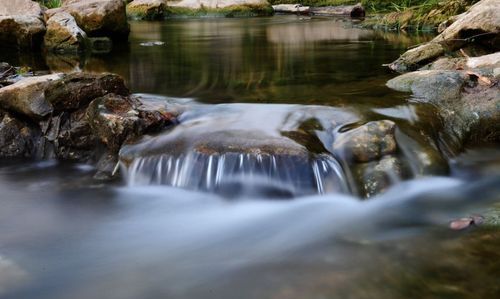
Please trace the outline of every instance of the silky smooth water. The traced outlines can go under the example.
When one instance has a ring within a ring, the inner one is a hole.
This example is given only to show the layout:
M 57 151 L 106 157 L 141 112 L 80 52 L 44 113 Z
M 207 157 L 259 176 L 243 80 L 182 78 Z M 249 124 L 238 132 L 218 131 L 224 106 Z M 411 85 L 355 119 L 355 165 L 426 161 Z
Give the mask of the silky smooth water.
M 66 70 L 107 71 L 123 75 L 133 93 L 153 93 L 159 99 L 188 110 L 177 127 L 124 148 L 122 154 L 135 177 L 125 171 L 123 181 L 102 182 L 92 179 L 95 169 L 87 165 L 49 161 L 0 161 L 0 298 L 156 298 L 284 298 L 499 298 L 500 250 L 498 227 L 485 226 L 458 232 L 447 229 L 449 220 L 482 212 L 490 224 L 498 223 L 498 213 L 492 207 L 500 196 L 498 172 L 500 156 L 496 147 L 478 146 L 451 160 L 443 154 L 437 133 L 441 125 L 432 107 L 411 101 L 407 95 L 391 91 L 383 85 L 392 75 L 381 65 L 391 61 L 409 46 L 427 40 L 429 36 L 409 36 L 358 29 L 346 20 L 287 16 L 267 18 L 229 19 L 183 19 L 160 22 L 132 22 L 130 43 L 107 54 L 88 57 L 57 57 L 1 52 L 0 59 L 16 65 L 30 65 L 36 72 Z M 412 175 L 412 180 L 394 182 L 391 190 L 365 201 L 345 190 L 350 181 L 347 167 L 340 156 L 323 158 L 336 128 L 381 119 L 396 121 L 399 151 Z M 289 160 L 281 161 L 255 146 L 256 135 L 296 153 L 312 152 L 309 168 Z M 252 139 L 251 152 L 239 154 L 220 152 L 235 144 L 239 146 Z M 208 193 L 217 179 L 226 183 L 223 193 Z M 276 197 L 276 191 L 291 191 Z

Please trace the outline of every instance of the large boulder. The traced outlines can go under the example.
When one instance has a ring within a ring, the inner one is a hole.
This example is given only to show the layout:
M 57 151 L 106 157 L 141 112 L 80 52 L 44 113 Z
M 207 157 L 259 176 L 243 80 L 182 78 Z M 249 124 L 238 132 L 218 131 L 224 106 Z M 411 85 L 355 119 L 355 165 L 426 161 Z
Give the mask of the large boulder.
M 20 114 L 31 119 L 38 120 L 46 117 L 50 114 L 56 114 L 67 111 L 75 110 L 88 104 L 91 100 L 109 93 L 128 94 L 128 90 L 126 87 L 122 78 L 116 75 L 110 74 L 98 74 L 74 73 L 69 75 L 59 74 L 53 74 L 42 76 L 25 78 L 11 85 L 0 89 L 0 108 Z
M 127 5 L 127 14 L 130 18 L 135 19 L 143 19 L 150 20 L 161 19 L 164 17 L 167 7 L 167 0 L 135 0 Z
M 395 61 L 388 65 L 390 69 L 401 72 L 414 70 L 434 60 L 447 52 L 459 49 L 471 43 L 493 52 L 500 49 L 500 0 L 482 0 L 474 5 L 465 13 L 458 16 L 457 20 L 431 41 L 410 50 L 406 52 Z
M 87 38 L 87 34 L 78 26 L 73 16 L 65 12 L 61 12 L 52 16 L 47 22 L 47 31 L 44 38 L 44 45 L 47 50 L 57 53 L 75 53 L 84 51 L 89 45 Z
M 470 142 L 500 142 L 500 89 L 498 85 L 499 76 L 495 77 L 494 73 L 497 68 L 487 68 L 489 58 L 472 60 L 469 66 L 481 66 L 485 69 L 451 70 L 431 70 L 411 72 L 394 78 L 387 83 L 388 87 L 405 92 L 412 92 L 419 102 L 431 103 L 438 111 L 443 122 L 443 130 L 439 133 L 441 141 L 445 142 L 447 151 L 451 154 L 457 154 L 466 145 Z
M 12 0 L 8 1 L 0 1 L 0 45 L 3 47 L 14 47 L 24 49 L 35 49 L 39 47 L 43 38 L 45 31 L 45 25 L 43 19 L 43 12 L 41 6 L 36 2 L 29 0 Z
M 51 9 L 46 11 L 46 15 L 49 19 L 56 14 L 62 12 L 68 13 L 74 17 L 78 26 L 90 37 L 96 37 L 105 36 L 118 40 L 127 38 L 130 30 L 127 20 L 125 2 L 122 0 L 65 0 L 60 8 Z
M 170 1 L 167 14 L 174 15 L 196 15 L 201 16 L 205 15 L 214 16 L 227 16 L 231 17 L 238 16 L 247 16 L 270 15 L 274 13 L 274 10 L 267 0 L 183 0 L 179 1 Z

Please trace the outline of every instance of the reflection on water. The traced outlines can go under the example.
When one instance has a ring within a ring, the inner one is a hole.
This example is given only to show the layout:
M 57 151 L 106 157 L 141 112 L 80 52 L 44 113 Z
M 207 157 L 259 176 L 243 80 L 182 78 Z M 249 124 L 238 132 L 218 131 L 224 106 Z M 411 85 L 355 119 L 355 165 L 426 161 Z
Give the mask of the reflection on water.
M 84 59 L 49 55 L 44 62 L 41 58 L 28 55 L 18 56 L 14 53 L 0 53 L 0 59 L 16 64 L 27 64 L 39 69 L 48 68 L 54 71 L 66 71 L 80 68 L 88 71 L 101 72 L 106 71 L 119 73 L 127 79 L 132 91 L 182 97 L 193 97 L 206 102 L 267 102 L 332 104 L 360 102 L 378 102 L 382 104 L 402 98 L 384 86 L 387 79 L 392 76 L 381 65 L 395 59 L 401 51 L 412 44 L 419 43 L 429 38 L 428 36 L 408 36 L 386 33 L 376 33 L 372 31 L 353 28 L 349 22 L 336 19 L 289 16 L 281 16 L 269 18 L 228 19 L 185 19 L 162 22 L 132 22 L 129 46 L 119 45 L 110 55 L 93 55 Z M 144 47 L 141 43 L 161 41 L 163 45 Z

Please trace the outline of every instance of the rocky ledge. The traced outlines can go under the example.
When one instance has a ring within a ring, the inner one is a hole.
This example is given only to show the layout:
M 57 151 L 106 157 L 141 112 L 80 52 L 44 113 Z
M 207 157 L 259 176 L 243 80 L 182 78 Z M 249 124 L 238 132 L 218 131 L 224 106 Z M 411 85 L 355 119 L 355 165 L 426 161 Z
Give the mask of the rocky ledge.
M 430 42 L 423 44 L 404 53 L 395 61 L 388 65 L 391 69 L 399 72 L 414 71 L 399 76 L 391 80 L 387 84 L 390 88 L 405 92 L 411 92 L 413 96 L 412 101 L 428 102 L 437 107 L 443 124 L 443 129 L 440 136 L 446 146 L 444 148 L 450 155 L 454 155 L 461 151 L 467 144 L 484 142 L 493 143 L 500 142 L 500 52 L 495 52 L 500 49 L 500 0 L 482 0 L 474 5 L 464 14 L 457 16 L 456 21 Z
M 52 158 L 98 163 L 100 175 L 110 174 L 116 163 L 117 154 L 122 144 L 146 133 L 154 132 L 172 124 L 176 121 L 176 112 L 168 110 L 166 106 L 156 103 L 152 104 L 142 97 L 131 95 L 122 78 L 113 74 L 97 74 L 83 73 L 63 74 L 59 73 L 35 77 L 27 77 L 19 79 L 14 83 L 0 89 L 0 158 Z

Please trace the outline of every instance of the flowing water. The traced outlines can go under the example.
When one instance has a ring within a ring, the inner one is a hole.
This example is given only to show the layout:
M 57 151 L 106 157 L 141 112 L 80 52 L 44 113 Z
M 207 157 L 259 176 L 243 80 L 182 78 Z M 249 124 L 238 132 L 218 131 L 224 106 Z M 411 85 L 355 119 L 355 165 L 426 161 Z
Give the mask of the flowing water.
M 447 156 L 446 145 L 438 133 L 441 126 L 433 108 L 385 88 L 385 81 L 394 76 L 381 66 L 397 57 L 408 46 L 428 40 L 430 36 L 409 36 L 358 29 L 345 20 L 288 16 L 267 18 L 231 19 L 184 19 L 161 22 L 132 22 L 130 44 L 109 54 L 86 57 L 47 57 L 1 52 L 0 60 L 31 66 L 36 72 L 68 70 L 107 71 L 122 74 L 133 92 L 150 101 L 165 103 L 182 113 L 178 125 L 128 145 L 121 150 L 123 181 L 105 183 L 92 179 L 95 169 L 87 165 L 49 161 L 1 161 L 0 173 L 0 298 L 397 298 L 500 298 L 498 279 L 500 273 L 498 215 L 500 152 L 496 146 L 483 145 L 468 149 L 456 158 Z M 335 151 L 332 143 L 351 128 L 366 122 L 383 119 L 395 121 L 398 150 L 383 162 L 356 166 L 343 151 Z M 448 229 L 449 220 L 481 212 L 489 225 L 457 232 Z M 381 188 L 371 190 L 372 183 Z

